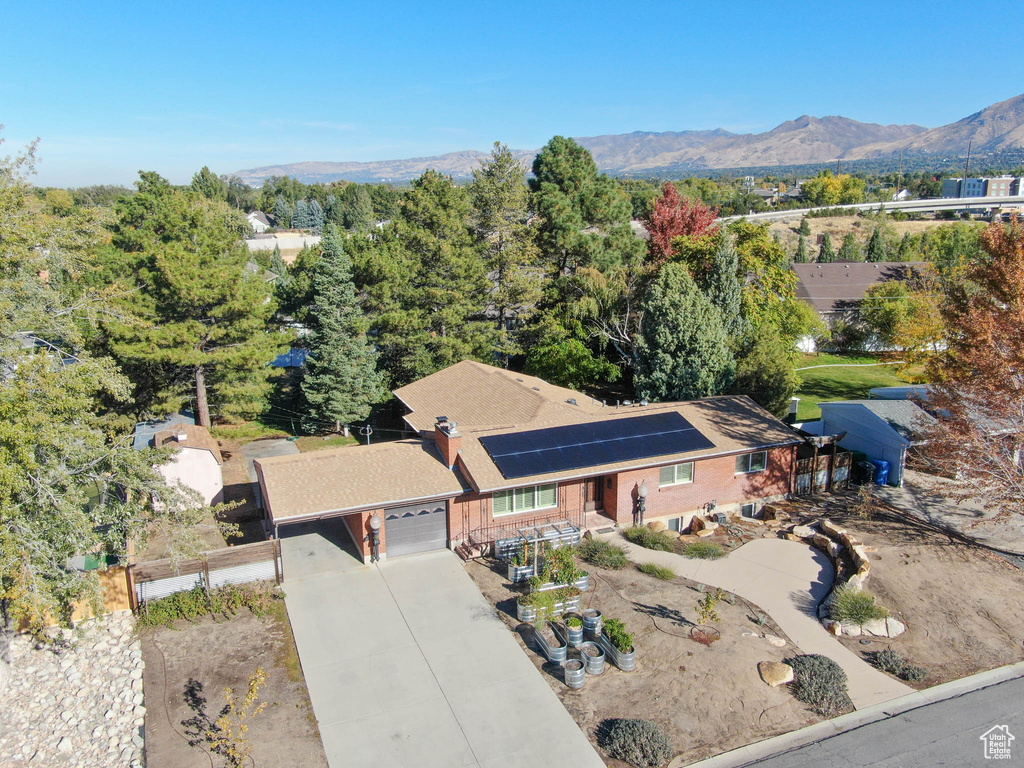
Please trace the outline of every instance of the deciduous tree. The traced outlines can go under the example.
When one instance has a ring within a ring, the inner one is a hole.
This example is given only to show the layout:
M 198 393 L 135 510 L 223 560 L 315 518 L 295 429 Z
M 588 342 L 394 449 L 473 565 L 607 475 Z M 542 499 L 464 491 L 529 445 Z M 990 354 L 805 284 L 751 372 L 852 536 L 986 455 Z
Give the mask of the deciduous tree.
M 673 242 L 676 238 L 685 236 L 695 238 L 716 234 L 718 227 L 716 222 L 718 210 L 709 207 L 699 200 L 681 198 L 675 185 L 667 181 L 663 186 L 661 196 L 657 198 L 650 214 L 643 222 L 650 235 L 648 243 L 650 258 L 653 262 L 660 264 L 671 258 L 673 251 Z

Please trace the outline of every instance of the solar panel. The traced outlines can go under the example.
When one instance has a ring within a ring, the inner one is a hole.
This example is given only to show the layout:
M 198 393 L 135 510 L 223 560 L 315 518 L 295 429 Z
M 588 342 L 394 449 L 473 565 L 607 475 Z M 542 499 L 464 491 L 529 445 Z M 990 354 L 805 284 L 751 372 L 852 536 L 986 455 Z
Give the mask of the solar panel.
M 506 479 L 578 469 L 607 464 L 682 453 L 714 447 L 713 443 L 676 411 L 632 417 L 483 437 L 480 441 Z

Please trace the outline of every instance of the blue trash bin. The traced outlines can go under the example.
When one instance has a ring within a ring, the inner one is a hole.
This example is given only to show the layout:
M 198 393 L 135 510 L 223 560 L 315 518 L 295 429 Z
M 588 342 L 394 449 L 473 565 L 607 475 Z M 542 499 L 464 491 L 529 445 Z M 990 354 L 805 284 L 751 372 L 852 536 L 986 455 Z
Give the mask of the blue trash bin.
M 874 483 L 877 485 L 887 485 L 891 463 L 883 460 L 870 460 L 874 468 Z

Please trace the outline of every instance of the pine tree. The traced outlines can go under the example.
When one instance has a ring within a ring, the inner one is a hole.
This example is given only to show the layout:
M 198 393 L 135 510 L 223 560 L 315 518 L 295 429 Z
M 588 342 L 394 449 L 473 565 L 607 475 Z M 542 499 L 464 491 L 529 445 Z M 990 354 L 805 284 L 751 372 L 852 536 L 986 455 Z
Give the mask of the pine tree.
M 664 266 L 649 288 L 644 301 L 644 320 L 637 346 L 637 364 L 634 381 L 638 398 L 654 401 L 688 400 L 722 393 L 731 385 L 734 376 L 735 364 L 720 317 L 720 313 L 700 291 L 683 265 L 671 262 Z
M 299 199 L 294 206 L 294 211 L 292 217 L 292 228 L 297 229 L 307 229 L 311 228 L 311 219 L 309 203 L 303 199 Z
M 739 268 L 739 256 L 733 245 L 731 236 L 726 233 L 719 238 L 720 243 L 713 259 L 697 280 L 697 285 L 712 304 L 719 310 L 723 329 L 730 338 L 737 339 L 745 333 L 747 325 L 743 315 L 743 301 L 742 286 L 738 278 Z
M 765 331 L 747 337 L 737 353 L 735 379 L 729 390 L 732 394 L 746 395 L 774 415 L 781 417 L 787 412 L 790 400 L 797 388 L 797 378 L 791 360 L 791 352 L 780 338 Z
M 810 235 L 811 233 L 809 222 L 806 216 L 801 219 L 801 223 L 799 229 L 799 234 L 805 237 Z
M 309 203 L 309 229 L 311 229 L 313 234 L 320 234 L 323 230 L 325 222 L 325 217 L 323 208 L 316 199 L 312 199 Z
M 473 208 L 475 233 L 480 244 L 493 287 L 490 298 L 491 310 L 496 316 L 497 334 L 497 351 L 503 364 L 507 367 L 510 356 L 522 353 L 518 329 L 540 297 L 540 279 L 532 265 L 536 259 L 537 249 L 527 221 L 529 214 L 529 197 L 522 165 L 505 145 L 496 142 L 491 157 L 475 172 L 470 191 Z
M 860 244 L 853 232 L 849 232 L 844 236 L 838 256 L 838 261 L 849 262 L 864 262 L 864 254 Z
M 212 200 L 227 200 L 228 184 L 216 175 L 206 166 L 205 166 L 194 175 L 191 184 L 192 190 L 199 193 Z
M 290 277 L 287 265 L 283 259 L 279 246 L 276 243 L 270 262 L 269 271 L 273 273 L 277 276 L 275 283 L 275 291 L 279 292 L 286 289 L 290 281 Z
M 358 184 L 350 184 L 343 190 L 340 200 L 343 224 L 347 229 L 357 232 L 368 232 L 373 228 L 375 221 L 373 207 L 370 195 L 365 186 Z
M 831 233 L 825 232 L 821 243 L 817 261 L 820 263 L 831 263 L 836 261 L 837 257 L 832 245 Z
M 801 234 L 799 237 L 796 251 L 794 255 L 794 263 L 808 263 L 808 254 L 805 235 Z
M 867 257 L 867 262 L 884 262 L 888 260 L 886 242 L 881 227 L 876 227 L 873 232 L 868 244 Z
M 293 208 L 289 202 L 282 196 L 278 195 L 275 202 L 274 209 L 274 215 L 276 224 L 278 228 L 290 228 L 293 214 Z
M 359 306 L 357 294 L 352 278 L 352 263 L 344 249 L 344 238 L 334 225 L 328 225 L 321 242 L 322 254 L 311 276 L 314 306 L 309 316 L 310 332 L 308 338 L 310 351 L 301 385 L 305 406 L 301 424 L 308 432 L 321 433 L 367 417 L 373 404 L 381 401 L 385 394 L 382 375 L 376 368 L 376 353 L 366 334 L 368 324 Z
M 898 261 L 910 261 L 913 251 L 913 246 L 912 237 L 910 232 L 906 232 L 900 242 L 898 249 Z

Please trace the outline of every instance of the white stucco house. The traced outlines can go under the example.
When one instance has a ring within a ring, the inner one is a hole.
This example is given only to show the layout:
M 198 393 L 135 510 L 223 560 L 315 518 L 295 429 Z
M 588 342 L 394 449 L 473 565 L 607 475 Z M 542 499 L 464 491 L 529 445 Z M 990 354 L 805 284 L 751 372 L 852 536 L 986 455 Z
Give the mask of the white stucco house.
M 247 214 L 247 219 L 255 234 L 263 234 L 271 227 L 270 223 L 265 214 L 261 211 L 256 210 Z
M 223 461 L 217 441 L 206 428 L 196 425 L 192 416 L 188 414 L 177 414 L 162 421 L 142 422 L 135 427 L 134 446 L 137 451 L 149 448 L 177 448 L 172 459 L 158 468 L 170 485 L 178 482 L 198 492 L 206 504 L 213 505 L 223 501 L 223 478 L 221 466 Z

